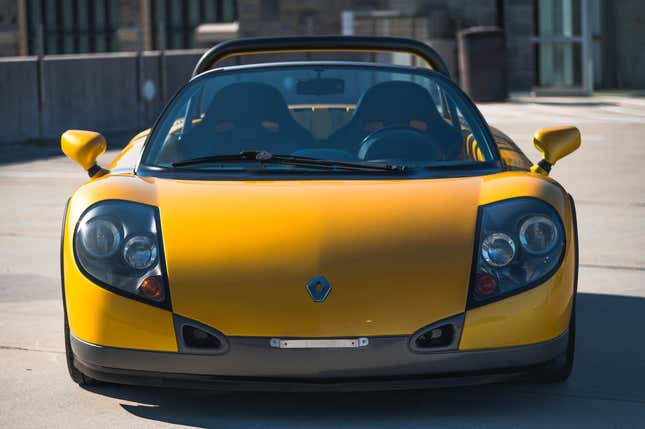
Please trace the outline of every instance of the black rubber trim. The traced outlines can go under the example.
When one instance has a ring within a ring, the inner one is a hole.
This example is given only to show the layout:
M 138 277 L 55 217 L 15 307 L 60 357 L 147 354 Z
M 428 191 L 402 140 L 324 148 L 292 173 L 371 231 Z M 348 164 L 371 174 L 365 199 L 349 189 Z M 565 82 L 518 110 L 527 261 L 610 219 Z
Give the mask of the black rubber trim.
M 67 219 L 67 214 L 69 206 L 71 199 L 71 197 L 67 199 L 64 210 L 63 215 L 61 231 L 60 240 L 60 251 L 59 255 L 60 271 L 61 290 L 62 296 L 63 308 L 64 314 L 64 318 L 67 319 L 67 313 L 65 292 L 64 269 L 64 246 L 65 230 Z
M 81 362 L 75 362 L 75 366 L 83 373 L 93 378 L 104 382 L 128 385 L 188 389 L 206 389 L 227 392 L 234 391 L 257 392 L 346 392 L 433 389 L 464 386 L 471 386 L 522 380 L 529 379 L 528 375 L 535 367 L 509 369 L 493 373 L 489 372 L 455 374 L 430 377 L 425 377 L 361 381 L 357 380 L 319 382 L 303 380 L 267 380 L 245 379 L 229 379 L 216 377 L 121 370 L 91 366 Z
M 389 37 L 341 36 L 296 36 L 294 37 L 253 38 L 234 39 L 222 42 L 209 49 L 200 59 L 194 69 L 192 75 L 194 77 L 212 68 L 221 60 L 232 55 L 237 55 L 276 51 L 305 51 L 310 52 L 335 50 L 339 52 L 353 50 L 404 52 L 416 55 L 424 60 L 436 71 L 449 77 L 449 71 L 443 59 L 435 50 L 425 43 L 413 39 Z
M 158 207 L 130 200 L 114 199 L 107 199 L 98 201 L 85 208 L 74 227 L 74 232 L 72 238 L 72 243 L 74 259 L 77 269 L 89 280 L 97 286 L 116 294 L 139 302 L 170 311 L 172 311 L 172 303 L 170 293 L 170 286 L 166 268 L 163 235 L 161 228 L 161 221 Z M 166 293 L 164 301 L 160 302 L 149 300 L 142 296 L 125 291 L 102 281 L 91 275 L 83 266 L 79 260 L 74 247 L 80 221 L 85 215 L 89 211 L 96 206 L 108 202 L 122 202 L 130 204 L 136 204 L 153 209 L 155 221 L 157 224 L 157 229 L 159 244 L 159 260 L 162 277 L 166 288 Z
M 538 166 L 548 173 L 549 172 L 551 171 L 552 166 L 549 162 L 544 159 L 543 159 L 538 162 Z
M 574 199 L 571 194 L 568 194 L 570 200 L 572 213 L 573 225 L 573 236 L 575 256 L 574 259 L 575 263 L 574 280 L 574 292 L 572 314 L 572 319 L 575 314 L 575 307 L 577 300 L 578 283 L 579 261 L 579 249 L 578 230 L 577 215 L 575 203 Z
M 91 179 L 93 177 L 101 171 L 101 167 L 96 164 L 95 164 L 87 170 L 88 175 Z
M 548 202 L 536 197 L 528 196 L 520 196 L 492 202 L 478 207 L 473 254 L 471 265 L 470 284 L 469 283 L 467 303 L 466 309 L 469 310 L 493 303 L 527 291 L 541 285 L 554 275 L 561 267 L 566 255 L 568 244 L 566 240 L 566 229 L 558 211 Z M 477 271 L 477 262 L 481 244 L 480 240 L 481 224 L 483 209 L 488 206 L 518 199 L 530 199 L 538 201 L 550 207 L 556 214 L 565 232 L 563 247 L 559 260 L 552 270 L 536 280 L 524 286 L 483 301 L 474 301 L 472 298 Z

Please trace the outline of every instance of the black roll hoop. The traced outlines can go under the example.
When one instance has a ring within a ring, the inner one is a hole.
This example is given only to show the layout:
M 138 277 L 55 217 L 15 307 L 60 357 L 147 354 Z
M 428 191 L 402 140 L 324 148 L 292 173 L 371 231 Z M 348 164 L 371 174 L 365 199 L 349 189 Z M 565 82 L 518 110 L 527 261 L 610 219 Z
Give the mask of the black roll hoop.
M 298 36 L 294 37 L 252 38 L 235 39 L 222 42 L 209 49 L 200 59 L 193 71 L 192 78 L 215 67 L 217 63 L 227 58 L 241 55 L 278 52 L 395 52 L 408 53 L 419 57 L 432 69 L 449 77 L 448 68 L 440 55 L 430 46 L 420 41 L 406 38 L 353 36 Z

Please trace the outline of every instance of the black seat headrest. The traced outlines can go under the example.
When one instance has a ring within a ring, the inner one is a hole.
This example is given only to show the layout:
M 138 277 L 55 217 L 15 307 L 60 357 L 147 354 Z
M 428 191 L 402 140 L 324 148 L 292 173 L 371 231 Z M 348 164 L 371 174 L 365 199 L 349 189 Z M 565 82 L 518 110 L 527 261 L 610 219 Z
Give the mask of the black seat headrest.
M 223 88 L 215 94 L 205 116 L 205 121 L 213 122 L 232 121 L 236 122 L 238 126 L 260 126 L 261 121 L 270 121 L 278 123 L 281 127 L 289 127 L 295 121 L 288 110 L 288 106 L 281 93 L 275 88 L 267 84 L 254 82 L 244 82 L 242 83 L 234 83 Z
M 428 127 L 430 122 L 438 120 L 440 117 L 434 102 L 429 92 L 419 84 L 402 81 L 391 81 L 378 84 L 366 91 L 357 104 L 356 111 L 352 121 L 364 125 L 371 122 L 382 122 L 384 127 L 392 124 L 409 125 L 410 121 L 425 122 Z
M 194 127 L 180 147 L 184 159 L 215 154 L 230 154 L 251 150 L 265 150 L 280 154 L 288 153 L 300 147 L 307 147 L 312 140 L 311 134 L 294 119 L 281 92 L 271 85 L 257 82 L 238 82 L 223 87 L 213 97 L 201 122 Z

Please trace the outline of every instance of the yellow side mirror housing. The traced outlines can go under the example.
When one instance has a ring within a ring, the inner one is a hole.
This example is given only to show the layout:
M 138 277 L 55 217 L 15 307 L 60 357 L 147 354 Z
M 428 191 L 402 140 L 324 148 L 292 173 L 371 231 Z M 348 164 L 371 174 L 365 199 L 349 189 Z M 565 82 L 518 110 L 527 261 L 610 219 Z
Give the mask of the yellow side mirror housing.
M 580 147 L 581 143 L 581 134 L 577 127 L 570 126 L 561 126 L 542 129 L 536 132 L 533 137 L 533 141 L 536 148 L 543 154 L 543 158 L 539 163 L 532 166 L 530 171 L 545 175 L 548 175 L 552 167 L 557 161 L 571 153 Z
M 61 135 L 61 146 L 63 153 L 71 159 L 78 163 L 81 167 L 87 171 L 90 177 L 93 177 L 100 173 L 105 171 L 96 164 L 96 159 L 106 151 L 107 147 L 107 143 L 104 137 L 98 132 L 79 130 L 69 130 Z

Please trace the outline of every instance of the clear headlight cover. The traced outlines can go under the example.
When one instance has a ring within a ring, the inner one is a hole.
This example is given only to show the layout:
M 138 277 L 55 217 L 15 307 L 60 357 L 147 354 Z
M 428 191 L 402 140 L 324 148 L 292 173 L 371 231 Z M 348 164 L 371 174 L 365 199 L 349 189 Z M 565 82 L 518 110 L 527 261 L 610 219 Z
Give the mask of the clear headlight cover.
M 480 207 L 478 231 L 473 271 L 471 278 L 468 307 L 472 308 L 507 297 L 540 284 L 553 274 L 561 262 L 565 246 L 565 230 L 558 214 L 549 204 L 534 198 L 515 198 Z
M 165 270 L 163 260 L 157 208 L 151 206 L 127 201 L 107 200 L 94 205 L 85 211 L 77 224 L 74 236 L 74 252 L 77 263 L 83 273 L 95 283 L 112 291 L 148 303 L 166 308 L 170 306 L 167 292 L 158 299 L 153 299 L 140 288 L 144 280 L 154 277 L 163 281 L 165 290 Z
M 547 253 L 558 243 L 558 231 L 557 227 L 553 221 L 547 217 L 543 216 L 532 216 L 524 221 L 520 227 L 519 236 L 520 243 L 525 250 L 533 254 L 539 255 Z
M 78 231 L 80 241 L 84 249 L 94 258 L 107 258 L 115 254 L 119 247 L 122 238 L 122 234 L 119 227 L 108 219 L 97 217 L 90 220 L 81 226 Z
M 126 263 L 135 270 L 141 270 L 149 268 L 157 261 L 157 256 L 158 252 L 155 240 L 147 236 L 137 235 L 128 239 L 123 248 L 123 256 Z
M 516 253 L 516 245 L 512 238 L 506 234 L 498 232 L 486 236 L 482 242 L 482 256 L 487 263 L 492 266 L 498 268 L 503 267 L 511 263 Z

